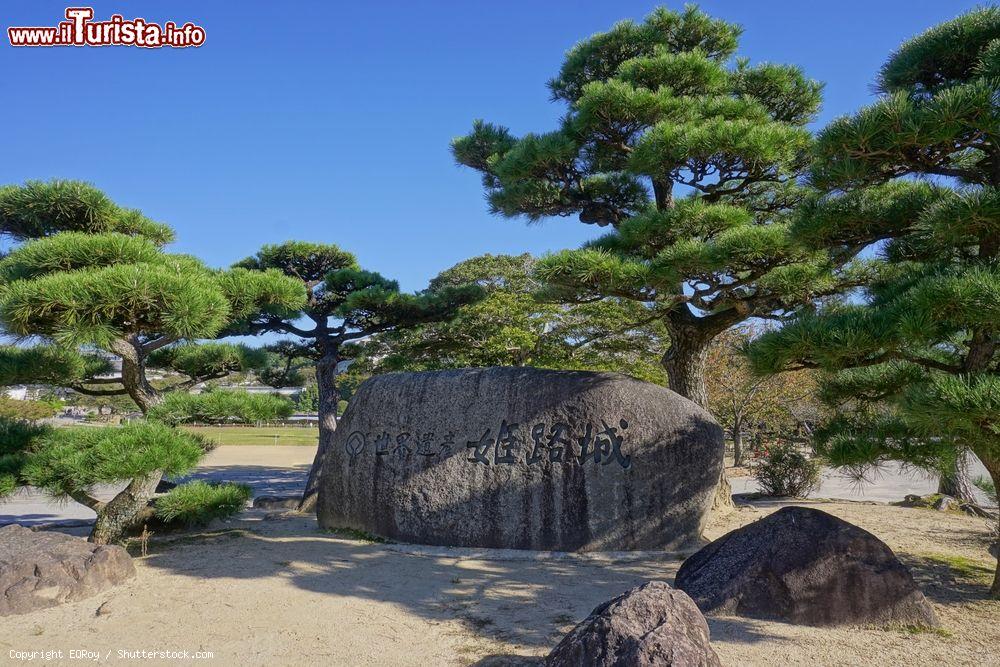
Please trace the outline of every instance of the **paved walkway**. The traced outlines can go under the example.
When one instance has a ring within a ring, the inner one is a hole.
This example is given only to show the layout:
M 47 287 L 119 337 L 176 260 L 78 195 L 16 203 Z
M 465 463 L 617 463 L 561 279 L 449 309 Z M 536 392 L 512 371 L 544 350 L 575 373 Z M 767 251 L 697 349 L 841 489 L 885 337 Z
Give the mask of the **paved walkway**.
M 314 446 L 220 446 L 209 454 L 195 472 L 185 479 L 203 479 L 246 483 L 252 487 L 255 495 L 293 495 L 299 493 L 304 486 L 315 452 Z M 834 470 L 824 472 L 822 486 L 810 497 L 891 502 L 900 500 L 907 494 L 924 495 L 936 491 L 937 481 L 925 473 L 903 468 L 896 464 L 886 465 L 870 483 L 860 485 Z M 40 523 L 88 521 L 94 518 L 93 511 L 72 501 L 58 501 L 36 490 L 22 489 L 0 506 L 0 525 L 16 522 L 25 525 L 35 525 Z M 754 480 L 748 477 L 731 479 L 734 494 L 757 491 Z M 111 498 L 120 487 L 105 487 L 97 491 L 98 497 Z M 986 475 L 978 461 L 972 472 L 973 476 Z
M 208 454 L 196 470 L 182 481 L 193 479 L 240 482 L 250 485 L 255 495 L 295 495 L 304 487 L 316 450 L 315 446 L 220 446 Z M 16 522 L 26 526 L 43 523 L 92 521 L 95 515 L 92 510 L 71 500 L 56 500 L 38 490 L 21 488 L 10 498 L 0 504 L 0 525 Z M 101 499 L 110 499 L 122 486 L 109 486 L 97 489 L 94 494 Z

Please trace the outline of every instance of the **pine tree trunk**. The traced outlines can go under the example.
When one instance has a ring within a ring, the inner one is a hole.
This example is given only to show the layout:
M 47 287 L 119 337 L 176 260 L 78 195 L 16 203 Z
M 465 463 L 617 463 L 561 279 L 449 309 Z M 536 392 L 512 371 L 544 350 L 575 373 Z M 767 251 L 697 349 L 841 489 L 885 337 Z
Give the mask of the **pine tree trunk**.
M 995 488 L 1000 489 L 1000 455 L 997 455 L 995 448 L 991 451 L 988 447 L 981 447 L 974 450 L 977 455 L 980 459 L 992 478 Z M 997 550 L 997 562 L 995 566 L 994 577 L 992 585 L 990 589 L 990 597 L 996 600 L 1000 600 L 1000 509 L 998 509 L 997 541 L 995 546 Z
M 963 503 L 977 503 L 977 499 L 969 471 L 968 454 L 962 451 L 956 459 L 955 464 L 947 471 L 943 471 L 939 479 L 938 493 L 950 496 Z
M 667 373 L 670 389 L 691 400 L 707 410 L 708 400 L 705 378 L 705 366 L 711 338 L 701 335 L 693 329 L 670 324 L 671 347 L 661 361 Z M 713 505 L 713 511 L 727 511 L 735 507 L 732 498 L 732 490 L 723 465 Z
M 97 517 L 89 539 L 93 543 L 102 545 L 120 542 L 128 530 L 134 526 L 143 515 L 162 475 L 157 471 L 145 477 L 135 478 L 116 496 L 97 510 Z
M 316 372 L 319 397 L 318 401 L 319 443 L 317 450 L 298 509 L 304 512 L 314 512 L 318 497 L 320 475 L 325 457 L 337 427 L 337 414 L 339 402 L 339 394 L 336 387 L 337 369 L 339 362 L 339 353 L 334 350 L 329 352 L 317 363 Z
M 122 366 L 121 377 L 123 387 L 139 408 L 143 414 L 147 414 L 150 408 L 162 401 L 162 396 L 152 386 L 147 379 L 145 365 L 147 361 L 135 344 L 128 340 L 119 339 L 112 342 L 110 350 L 121 358 Z
M 708 401 L 705 379 L 705 365 L 707 356 L 709 341 L 703 341 L 679 330 L 676 334 L 671 327 L 671 347 L 664 356 L 662 362 L 667 373 L 670 389 L 707 409 Z

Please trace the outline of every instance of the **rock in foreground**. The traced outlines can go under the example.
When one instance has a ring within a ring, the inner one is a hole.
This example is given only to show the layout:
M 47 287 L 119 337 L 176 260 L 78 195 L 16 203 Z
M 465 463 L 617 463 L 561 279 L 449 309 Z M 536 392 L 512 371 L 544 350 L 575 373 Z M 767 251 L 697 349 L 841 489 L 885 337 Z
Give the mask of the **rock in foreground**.
M 324 528 L 352 528 L 403 541 L 434 545 L 553 550 L 618 550 L 676 548 L 689 544 L 699 536 L 720 475 L 723 451 L 722 431 L 705 410 L 665 388 L 616 374 L 548 371 L 528 368 L 492 368 L 436 372 L 386 374 L 361 384 L 338 426 L 323 466 L 318 505 L 318 520 Z
M 819 510 L 800 507 L 786 507 L 765 518 L 731 532 L 708 545 L 685 561 L 676 576 L 675 586 L 689 594 L 703 612 L 717 612 L 764 619 L 780 619 L 807 625 L 854 625 L 867 624 L 935 627 L 939 623 L 932 608 L 915 584 L 909 570 L 898 560 L 889 547 L 871 533 Z
M 719 667 L 720 662 L 709 642 L 709 628 L 702 614 L 688 596 L 663 582 L 654 581 L 635 588 L 599 606 L 581 623 L 563 638 L 546 659 L 546 667 L 576 667 L 583 665 L 598 667 L 664 666 L 669 667 Z
M 20 614 L 86 598 L 110 588 L 134 576 L 135 570 L 131 559 L 123 547 L 109 545 L 99 546 L 71 536 L 54 532 L 37 532 L 15 524 L 0 528 L 0 616 Z

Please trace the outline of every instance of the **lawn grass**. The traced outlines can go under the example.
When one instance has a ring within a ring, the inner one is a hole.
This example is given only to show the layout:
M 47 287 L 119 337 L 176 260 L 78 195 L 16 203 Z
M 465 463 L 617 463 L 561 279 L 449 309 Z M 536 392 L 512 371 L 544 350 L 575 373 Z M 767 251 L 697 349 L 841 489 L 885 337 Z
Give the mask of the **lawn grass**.
M 314 446 L 318 444 L 318 428 L 312 427 L 278 426 L 272 427 L 208 426 L 182 426 L 184 430 L 202 435 L 209 438 L 220 445 L 277 445 L 300 446 Z

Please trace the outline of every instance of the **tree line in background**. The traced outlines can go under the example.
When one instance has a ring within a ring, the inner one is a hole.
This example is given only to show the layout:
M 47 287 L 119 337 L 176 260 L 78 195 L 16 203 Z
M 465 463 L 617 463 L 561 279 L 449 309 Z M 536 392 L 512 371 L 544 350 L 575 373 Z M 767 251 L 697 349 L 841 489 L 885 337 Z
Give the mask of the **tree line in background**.
M 998 114 L 1000 9 L 978 9 L 910 40 L 888 59 L 878 79 L 880 97 L 870 107 L 835 121 L 816 136 L 807 128 L 820 107 L 822 86 L 793 65 L 755 64 L 737 55 L 741 28 L 689 7 L 679 13 L 658 8 L 641 23 L 625 21 L 571 48 L 548 89 L 566 111 L 553 131 L 516 137 L 500 125 L 480 121 L 451 145 L 456 161 L 479 172 L 493 213 L 532 220 L 571 216 L 606 232 L 582 248 L 541 257 L 482 255 L 443 271 L 421 293 L 403 294 L 395 281 L 360 267 L 352 254 L 334 245 L 294 241 L 268 246 L 226 271 L 210 270 L 193 258 L 163 252 L 171 231 L 78 182 L 32 183 L 0 189 L 0 231 L 18 244 L 0 263 L 0 323 L 7 333 L 39 344 L 7 347 L 0 354 L 0 383 L 44 382 L 93 396 L 127 395 L 154 424 L 180 423 L 189 415 L 251 412 L 246 398 L 189 396 L 184 389 L 237 372 L 251 372 L 268 385 L 310 384 L 301 401 L 319 412 L 320 444 L 301 507 L 312 508 L 319 468 L 335 431 L 339 404 L 365 376 L 390 371 L 498 365 L 617 371 L 666 385 L 714 412 L 730 433 L 738 464 L 747 457 L 747 433 L 796 431 L 812 437 L 827 460 L 859 472 L 891 459 L 942 471 L 942 489 L 967 501 L 972 493 L 962 462 L 971 450 L 1000 482 L 1000 240 Z M 70 436 L 28 436 L 3 451 L 4 478 L 78 496 L 96 477 L 77 474 L 67 462 L 56 483 L 39 474 L 46 451 L 72 451 Z M 154 480 L 197 459 L 165 456 L 145 470 L 109 465 L 106 477 L 128 470 L 136 508 Z M 278 334 L 281 340 L 262 351 L 217 340 L 234 334 Z M 163 452 L 205 447 L 174 431 L 162 430 Z M 146 377 L 147 367 L 167 368 L 171 379 L 158 386 Z M 718 505 L 729 501 L 728 483 L 722 477 Z M 109 375 L 108 355 L 120 361 L 121 371 Z

